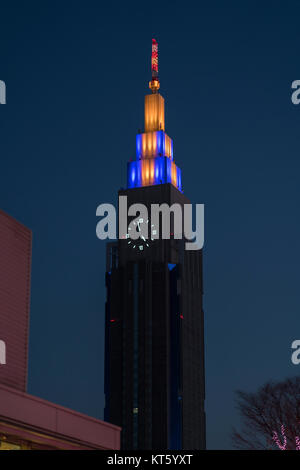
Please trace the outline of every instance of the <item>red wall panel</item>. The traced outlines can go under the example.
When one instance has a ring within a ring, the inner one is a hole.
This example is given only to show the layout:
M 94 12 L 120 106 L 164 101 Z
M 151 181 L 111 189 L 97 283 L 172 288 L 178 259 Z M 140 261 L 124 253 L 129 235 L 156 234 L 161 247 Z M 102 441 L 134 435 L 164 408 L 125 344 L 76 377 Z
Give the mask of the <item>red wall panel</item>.
M 0 364 L 0 383 L 24 391 L 26 390 L 27 374 L 29 317 L 30 295 L 31 251 L 32 234 L 30 230 L 2 211 L 0 209 L 0 340 L 4 341 L 6 345 L 6 364 Z

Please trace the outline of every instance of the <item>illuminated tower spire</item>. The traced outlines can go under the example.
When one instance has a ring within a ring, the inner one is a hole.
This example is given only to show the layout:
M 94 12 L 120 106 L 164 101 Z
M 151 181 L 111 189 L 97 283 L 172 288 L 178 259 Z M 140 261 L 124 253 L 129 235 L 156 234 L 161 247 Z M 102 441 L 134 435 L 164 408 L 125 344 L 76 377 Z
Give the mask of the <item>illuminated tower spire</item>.
M 189 199 L 183 194 L 180 168 L 176 165 L 173 155 L 173 142 L 166 132 L 165 113 L 165 101 L 159 90 L 157 42 L 152 39 L 152 78 L 144 103 L 144 129 L 140 129 L 136 137 L 136 158 L 132 154 L 127 166 L 127 188 L 118 192 L 119 198 L 125 198 L 127 207 L 135 208 L 137 212 L 130 221 L 127 233 L 119 230 L 120 239 L 107 245 L 105 328 L 105 420 L 122 428 L 122 450 L 159 449 L 164 450 L 205 449 L 205 405 L 204 336 L 202 250 L 186 251 L 185 246 L 187 236 L 183 229 L 188 216 L 187 207 L 191 207 Z M 160 213 L 157 222 L 153 216 L 154 204 Z M 132 222 L 137 227 L 133 231 L 137 237 L 132 237 L 130 230 Z M 167 226 L 170 230 L 170 238 L 164 237 Z M 121 199 L 119 217 L 122 218 Z M 183 122 L 186 116 L 177 116 Z M 143 210 L 138 209 L 143 203 Z
M 151 63 L 152 79 L 149 83 L 149 87 L 152 91 L 152 93 L 157 93 L 159 88 L 160 88 L 160 84 L 158 76 L 158 44 L 156 40 L 152 38 L 152 48 Z
M 170 183 L 182 192 L 181 174 L 181 170 L 175 163 L 173 157 L 173 140 L 165 133 L 165 110 L 164 99 L 158 91 L 160 87 L 158 75 L 158 45 L 156 40 L 152 38 L 152 54 L 151 58 L 152 80 L 148 83 L 152 93 L 145 95 L 144 120 L 144 132 L 138 133 L 136 137 L 136 160 L 128 162 L 128 170 L 127 187 L 130 188 Z

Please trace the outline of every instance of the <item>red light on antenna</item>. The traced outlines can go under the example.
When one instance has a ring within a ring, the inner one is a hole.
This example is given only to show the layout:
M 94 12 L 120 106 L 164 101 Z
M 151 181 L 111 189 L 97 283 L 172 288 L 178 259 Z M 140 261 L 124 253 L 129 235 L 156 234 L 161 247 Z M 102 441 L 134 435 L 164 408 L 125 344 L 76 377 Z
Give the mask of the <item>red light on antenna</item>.
M 116 322 L 116 320 L 114 319 L 110 319 L 111 324 L 112 323 Z
M 158 44 L 156 40 L 154 39 L 152 39 L 152 52 L 151 63 L 152 75 L 152 79 L 156 79 L 158 76 Z
M 184 318 L 182 313 L 181 315 L 180 313 L 180 318 L 183 319 Z
M 158 44 L 156 40 L 152 38 L 152 46 L 151 63 L 151 67 L 152 79 L 150 83 L 149 81 L 149 88 L 151 89 L 152 93 L 157 93 L 160 87 L 160 85 L 158 77 Z

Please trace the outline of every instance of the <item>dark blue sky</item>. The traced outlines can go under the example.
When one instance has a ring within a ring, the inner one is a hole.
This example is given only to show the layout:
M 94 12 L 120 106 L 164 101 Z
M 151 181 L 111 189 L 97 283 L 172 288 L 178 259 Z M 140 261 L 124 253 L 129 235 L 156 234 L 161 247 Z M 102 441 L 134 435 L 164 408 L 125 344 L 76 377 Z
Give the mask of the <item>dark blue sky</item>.
M 29 379 L 29 392 L 97 417 L 103 417 L 104 288 L 105 244 L 95 238 L 96 208 L 101 202 L 115 202 L 118 189 L 126 184 L 126 162 L 135 155 L 135 134 L 143 125 L 143 102 L 150 76 L 151 37 L 159 41 L 161 92 L 166 100 L 166 131 L 174 140 L 174 159 L 181 168 L 185 193 L 195 203 L 205 203 L 205 284 L 207 412 L 208 448 L 230 448 L 230 427 L 238 422 L 234 406 L 235 389 L 254 390 L 268 379 L 282 379 L 300 372 L 290 361 L 290 342 L 300 337 L 299 319 L 300 309 L 299 280 L 300 261 L 299 184 L 300 162 L 300 108 L 290 102 L 291 81 L 300 78 L 300 3 L 296 1 L 219 1 L 211 2 L 185 1 L 140 2 L 52 1 L 2 2 L 0 9 L 0 78 L 7 84 L 7 106 L 0 106 L 0 207 L 33 230 L 33 247 Z

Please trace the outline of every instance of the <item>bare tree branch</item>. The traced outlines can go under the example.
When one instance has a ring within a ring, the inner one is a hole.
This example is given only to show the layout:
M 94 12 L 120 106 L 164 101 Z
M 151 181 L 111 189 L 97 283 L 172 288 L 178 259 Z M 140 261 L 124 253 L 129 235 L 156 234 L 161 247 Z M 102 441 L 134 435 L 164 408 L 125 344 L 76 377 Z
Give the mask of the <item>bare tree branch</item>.
M 283 442 L 282 430 L 284 429 L 285 436 L 287 441 L 286 450 L 294 450 L 296 447 L 295 437 L 300 435 L 300 377 L 294 377 L 279 383 L 269 382 L 264 385 L 255 393 L 249 393 L 241 391 L 236 391 L 236 406 L 241 418 L 241 430 L 232 429 L 232 440 L 235 448 L 252 450 L 257 449 L 279 449 L 274 440 L 274 433 L 276 433 L 280 443 Z

